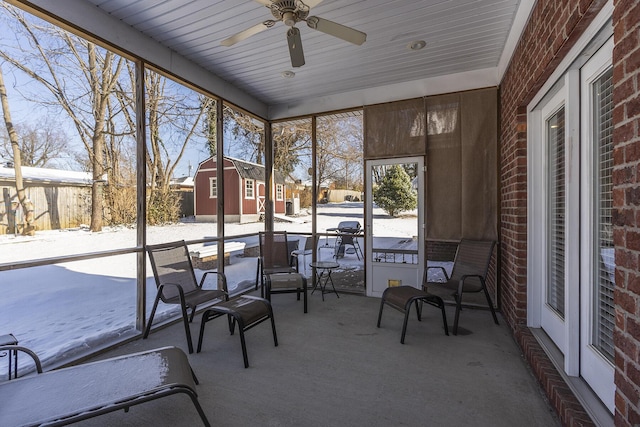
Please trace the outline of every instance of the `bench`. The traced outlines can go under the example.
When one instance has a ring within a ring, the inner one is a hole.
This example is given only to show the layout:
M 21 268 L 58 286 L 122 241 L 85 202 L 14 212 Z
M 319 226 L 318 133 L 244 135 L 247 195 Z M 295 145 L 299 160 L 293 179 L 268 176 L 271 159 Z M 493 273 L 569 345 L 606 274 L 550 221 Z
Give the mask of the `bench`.
M 192 259 L 193 267 L 202 270 L 209 270 L 217 268 L 218 250 L 218 246 L 216 242 L 214 244 L 198 248 L 189 252 Z M 224 243 L 224 265 L 230 265 L 230 254 L 231 252 L 244 250 L 245 246 L 245 242 L 236 242 L 233 241 Z
M 205 426 L 211 426 L 197 399 L 195 388 L 197 380 L 183 351 L 175 347 L 165 347 L 156 349 L 84 364 L 24 377 L 0 383 L 0 399 L 2 406 L 0 413 L 0 426 L 62 426 L 122 409 L 128 411 L 129 407 L 177 393 L 186 393 L 191 399 Z M 0 346 L 0 351 L 18 350 L 28 354 L 34 359 L 38 373 L 42 371 L 39 360 L 33 352 L 26 348 L 18 346 Z

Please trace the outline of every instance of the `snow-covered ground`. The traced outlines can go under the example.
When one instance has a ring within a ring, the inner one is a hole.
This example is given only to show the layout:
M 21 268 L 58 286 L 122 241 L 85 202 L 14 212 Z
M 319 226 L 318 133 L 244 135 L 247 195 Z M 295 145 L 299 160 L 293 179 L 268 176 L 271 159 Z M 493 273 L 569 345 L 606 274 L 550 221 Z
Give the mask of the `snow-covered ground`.
M 68 357 L 94 350 L 118 338 L 135 333 L 136 293 L 135 277 L 136 254 L 127 254 L 38 267 L 0 272 L 0 335 L 13 333 L 20 343 L 36 351 L 45 362 Z M 0 263 L 4 264 L 13 262 L 126 248 L 135 246 L 136 230 L 124 227 L 119 227 L 95 233 L 83 229 L 60 231 L 40 231 L 33 237 L 6 235 L 0 236 Z M 199 239 L 216 236 L 216 223 L 186 223 L 148 228 L 147 239 L 149 243 Z M 399 218 L 389 218 L 381 211 L 375 211 L 375 235 L 385 237 L 388 245 L 396 244 L 416 234 L 416 219 L 410 215 Z M 363 203 L 318 205 L 317 229 L 320 234 L 344 220 L 358 220 L 363 224 Z M 255 285 L 257 257 L 242 257 L 242 252 L 235 252 L 225 270 L 232 293 Z M 300 216 L 292 223 L 276 222 L 275 228 L 292 234 L 311 231 L 311 216 Z M 225 224 L 226 237 L 263 231 L 264 223 L 248 224 Z M 330 259 L 333 254 L 334 237 L 320 238 L 318 256 L 322 259 Z M 341 269 L 364 269 L 363 263 L 354 256 L 346 256 L 340 259 Z M 149 265 L 147 271 L 147 311 L 151 307 L 156 290 Z M 177 313 L 175 306 L 166 306 L 161 303 L 153 324 Z M 257 236 L 242 239 L 248 246 L 257 245 Z M 6 357 L 0 357 L 0 373 L 6 372 Z M 300 247 L 304 244 L 304 237 L 289 237 L 300 240 Z M 203 273 L 197 270 L 198 277 Z

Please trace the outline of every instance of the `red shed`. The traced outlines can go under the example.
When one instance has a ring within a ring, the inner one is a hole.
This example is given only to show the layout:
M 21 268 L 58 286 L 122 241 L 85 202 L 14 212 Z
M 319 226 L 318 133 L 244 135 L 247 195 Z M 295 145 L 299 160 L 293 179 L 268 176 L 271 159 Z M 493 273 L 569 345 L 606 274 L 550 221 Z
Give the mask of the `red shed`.
M 225 222 L 234 222 L 245 223 L 258 221 L 265 210 L 265 166 L 225 156 L 223 165 L 225 186 L 224 193 L 224 204 Z M 194 211 L 197 222 L 217 221 L 217 197 L 218 193 L 216 159 L 212 157 L 199 164 L 195 174 L 194 183 Z M 275 214 L 285 214 L 286 209 L 285 198 L 286 191 L 284 174 L 274 170 L 274 186 L 273 193 Z

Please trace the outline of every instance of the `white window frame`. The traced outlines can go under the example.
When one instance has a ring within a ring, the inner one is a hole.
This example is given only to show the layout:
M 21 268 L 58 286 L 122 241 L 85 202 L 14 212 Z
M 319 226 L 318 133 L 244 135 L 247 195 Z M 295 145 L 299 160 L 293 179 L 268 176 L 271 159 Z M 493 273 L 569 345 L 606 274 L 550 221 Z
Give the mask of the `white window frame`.
M 217 196 L 217 177 L 209 177 L 209 190 L 210 190 L 209 194 L 209 198 L 213 199 L 218 197 Z
M 276 200 L 279 201 L 285 200 L 284 199 L 284 194 L 283 196 L 284 190 L 284 186 L 281 184 L 276 184 Z
M 593 322 L 584 322 L 581 326 L 581 341 L 583 348 L 580 354 L 581 370 L 597 393 L 601 395 L 608 407 L 613 411 L 615 387 L 604 375 L 594 375 L 590 370 L 591 367 L 598 372 L 609 371 L 609 376 L 614 377 L 614 365 L 592 345 L 593 327 Z M 581 214 L 581 223 L 593 225 L 595 221 L 593 209 L 593 203 L 596 197 L 593 185 L 595 161 L 594 145 L 592 129 L 585 126 L 582 130 L 582 137 L 581 168 L 583 184 L 581 198 L 582 207 Z M 587 103 L 589 108 L 582 108 L 582 123 L 592 123 L 593 113 L 591 99 L 592 99 L 591 84 L 612 66 L 613 39 L 611 38 L 593 57 L 596 68 L 587 69 L 587 78 L 593 77 L 585 82 L 582 89 L 581 99 Z M 581 229 L 581 256 L 583 260 L 592 259 L 595 248 L 594 242 L 596 238 L 594 228 L 586 226 Z M 594 314 L 594 296 L 592 292 L 583 291 L 580 295 L 581 301 L 581 310 L 587 318 L 593 319 Z M 582 262 L 580 273 L 581 283 L 590 284 L 594 281 L 593 263 Z
M 612 36 L 611 19 L 613 12 L 613 2 L 609 0 L 534 97 L 527 107 L 527 165 L 528 169 L 527 190 L 527 238 L 528 242 L 527 259 L 527 323 L 569 386 L 597 424 L 607 425 L 613 422 L 613 394 L 608 391 L 615 388 L 613 374 L 600 384 L 589 382 L 582 376 L 581 355 L 584 351 L 580 337 L 582 317 L 586 316 L 581 288 L 584 257 L 585 222 L 582 218 L 585 197 L 581 184 L 585 182 L 584 154 L 581 150 L 588 142 L 581 140 L 581 125 L 584 121 L 581 99 L 581 82 L 580 69 L 607 41 Z M 546 155 L 543 130 L 544 118 L 542 110 L 560 91 L 566 99 L 565 121 L 567 148 L 567 187 L 568 227 L 566 240 L 570 246 L 566 251 L 571 257 L 565 262 L 566 272 L 571 277 L 566 281 L 564 341 L 562 350 L 542 329 L 545 302 L 541 287 L 546 287 L 546 232 L 545 216 L 547 211 L 545 204 L 546 178 Z
M 245 199 L 255 199 L 255 180 L 247 179 L 245 179 Z

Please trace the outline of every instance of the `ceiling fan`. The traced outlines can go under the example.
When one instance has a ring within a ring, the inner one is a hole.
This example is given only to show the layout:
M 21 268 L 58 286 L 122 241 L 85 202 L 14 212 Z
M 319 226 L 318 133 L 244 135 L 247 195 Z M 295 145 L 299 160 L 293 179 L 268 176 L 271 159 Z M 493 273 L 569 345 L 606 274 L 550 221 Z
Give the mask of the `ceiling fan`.
M 253 0 L 269 8 L 275 20 L 266 20 L 227 38 L 221 42 L 222 46 L 231 46 L 249 37 L 259 33 L 276 25 L 279 20 L 288 26 L 287 37 L 292 66 L 301 67 L 305 62 L 300 33 L 299 29 L 294 25 L 304 20 L 309 27 L 357 45 L 363 44 L 366 39 L 366 34 L 358 30 L 315 16 L 309 16 L 310 10 L 323 0 L 276 0 Z

